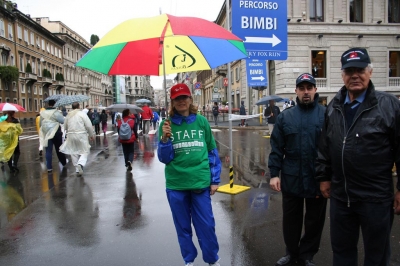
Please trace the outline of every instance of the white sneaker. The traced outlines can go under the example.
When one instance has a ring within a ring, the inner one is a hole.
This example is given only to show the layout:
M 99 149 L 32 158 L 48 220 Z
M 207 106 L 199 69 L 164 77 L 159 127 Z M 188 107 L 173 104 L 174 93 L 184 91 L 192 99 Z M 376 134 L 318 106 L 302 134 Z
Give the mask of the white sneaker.
M 77 165 L 79 175 L 82 176 L 83 174 L 83 166 L 79 164 L 78 163 L 78 167 Z
M 220 266 L 220 262 L 219 264 L 220 259 L 217 259 L 219 260 L 214 263 L 210 264 L 208 265 L 210 266 Z
M 190 263 L 186 263 L 185 266 L 194 266 L 193 262 L 188 262 Z

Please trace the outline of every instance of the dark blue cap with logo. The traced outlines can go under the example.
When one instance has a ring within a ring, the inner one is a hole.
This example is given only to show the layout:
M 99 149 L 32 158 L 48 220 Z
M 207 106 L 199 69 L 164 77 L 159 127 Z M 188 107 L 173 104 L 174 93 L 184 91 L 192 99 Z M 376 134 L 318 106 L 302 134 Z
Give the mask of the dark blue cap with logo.
M 367 67 L 371 62 L 370 58 L 366 49 L 362 48 L 351 48 L 343 53 L 341 57 L 341 61 L 342 67 L 341 69 L 350 68 L 350 67 L 363 68 Z
M 307 82 L 312 84 L 315 85 L 316 85 L 316 83 L 315 79 L 311 74 L 307 73 L 304 73 L 300 75 L 296 80 L 296 86 L 303 82 Z

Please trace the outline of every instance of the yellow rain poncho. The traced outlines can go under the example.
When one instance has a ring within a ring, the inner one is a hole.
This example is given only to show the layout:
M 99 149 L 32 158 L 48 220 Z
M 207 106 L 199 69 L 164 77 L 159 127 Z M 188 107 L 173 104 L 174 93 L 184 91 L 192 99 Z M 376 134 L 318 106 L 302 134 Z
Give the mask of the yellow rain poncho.
M 14 152 L 15 149 L 18 144 L 18 137 L 22 134 L 23 130 L 20 124 L 18 123 L 9 123 L 5 121 L 1 122 L 0 123 L 0 161 L 5 162 L 9 161 Z

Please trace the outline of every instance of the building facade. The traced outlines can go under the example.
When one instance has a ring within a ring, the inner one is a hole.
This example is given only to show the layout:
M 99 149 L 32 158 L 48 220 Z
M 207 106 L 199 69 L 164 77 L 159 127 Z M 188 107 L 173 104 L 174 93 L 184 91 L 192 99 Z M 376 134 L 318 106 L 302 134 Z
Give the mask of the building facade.
M 374 69 L 372 79 L 376 89 L 392 93 L 400 97 L 400 0 L 288 0 L 288 58 L 284 61 L 267 61 L 268 84 L 267 88 L 260 92 L 247 86 L 246 69 L 245 60 L 231 63 L 231 95 L 227 95 L 226 88 L 221 81 L 221 73 L 226 75 L 227 69 L 226 65 L 210 71 L 198 71 L 197 76 L 197 81 L 202 81 L 203 95 L 201 105 L 208 104 L 213 101 L 213 93 L 218 92 L 221 101 L 233 102 L 233 107 L 239 107 L 241 99 L 245 101 L 245 105 L 249 107 L 249 112 L 258 113 L 255 103 L 261 96 L 277 94 L 286 98 L 295 96 L 295 79 L 302 73 L 307 72 L 313 74 L 317 81 L 317 86 L 321 101 L 329 102 L 342 86 L 340 56 L 346 50 L 353 47 L 363 47 L 367 49 L 371 58 Z M 217 24 L 225 27 L 226 7 L 224 3 L 216 20 Z

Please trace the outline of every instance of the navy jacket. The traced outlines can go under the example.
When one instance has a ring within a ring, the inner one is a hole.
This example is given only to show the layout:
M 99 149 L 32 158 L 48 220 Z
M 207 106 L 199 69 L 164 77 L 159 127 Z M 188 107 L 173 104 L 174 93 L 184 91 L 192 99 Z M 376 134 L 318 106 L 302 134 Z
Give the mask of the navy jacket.
M 281 171 L 281 192 L 289 195 L 307 198 L 314 198 L 320 194 L 319 185 L 315 179 L 315 163 L 317 156 L 318 143 L 323 125 L 324 121 L 324 117 L 325 107 L 318 103 L 319 94 L 315 94 L 315 98 L 313 103 L 308 105 L 302 104 L 298 101 L 297 105 L 293 107 L 285 109 L 277 118 L 270 140 L 271 146 L 271 152 L 269 156 L 268 165 L 271 177 L 278 177 Z

